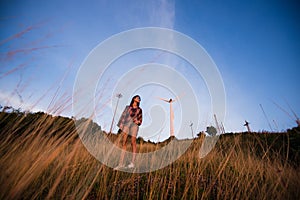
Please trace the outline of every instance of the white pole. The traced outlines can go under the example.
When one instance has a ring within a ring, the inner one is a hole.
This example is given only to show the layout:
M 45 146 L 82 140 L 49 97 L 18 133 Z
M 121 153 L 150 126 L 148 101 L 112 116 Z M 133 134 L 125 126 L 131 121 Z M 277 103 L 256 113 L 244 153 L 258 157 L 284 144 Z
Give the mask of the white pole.
M 122 94 L 120 93 L 115 96 L 118 98 L 114 113 L 111 125 L 109 133 L 113 132 L 112 131 L 113 126 L 114 122 L 114 120 L 116 112 L 118 106 L 119 100 L 122 96 Z
M 215 121 L 216 125 L 217 128 L 219 133 L 221 133 L 220 127 L 217 120 L 216 114 L 214 114 Z
M 172 107 L 172 100 L 170 103 L 170 135 L 171 137 L 174 136 L 174 115 Z

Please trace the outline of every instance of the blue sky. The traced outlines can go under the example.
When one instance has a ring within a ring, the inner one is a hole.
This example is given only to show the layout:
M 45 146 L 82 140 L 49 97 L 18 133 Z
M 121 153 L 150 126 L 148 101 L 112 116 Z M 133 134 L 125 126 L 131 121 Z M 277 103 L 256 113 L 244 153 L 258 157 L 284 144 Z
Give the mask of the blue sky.
M 300 59 L 298 55 L 300 51 L 299 6 L 295 1 L 171 1 L 164 0 L 154 1 L 110 1 L 106 0 L 100 1 L 1 1 L 0 12 L 0 99 L 1 105 L 11 105 L 36 111 L 41 110 L 68 116 L 72 115 L 71 102 L 73 86 L 80 66 L 91 50 L 101 42 L 113 35 L 133 28 L 150 27 L 162 27 L 176 30 L 194 39 L 205 49 L 214 61 L 222 76 L 226 92 L 226 118 L 224 124 L 226 131 L 242 131 L 247 129 L 243 126 L 244 120 L 248 120 L 252 129 L 257 131 L 264 130 L 284 130 L 296 125 L 291 109 L 300 117 L 300 100 L 299 89 Z M 193 76 L 193 71 L 189 67 L 175 66 L 178 71 L 185 75 L 197 92 L 200 104 L 200 126 L 197 131 L 204 130 L 211 120 L 209 116 L 209 96 L 203 80 L 199 80 Z M 149 62 L 153 59 L 157 62 L 175 65 L 172 55 L 157 56 L 162 52 L 152 51 L 145 51 L 120 59 L 120 65 L 128 64 L 126 68 L 121 68 L 126 72 L 132 66 Z M 111 82 L 99 83 L 98 92 L 106 90 L 99 103 L 99 107 L 113 97 L 114 79 L 118 79 L 121 75 L 116 61 L 115 65 L 107 75 L 112 77 Z M 152 103 L 159 104 L 156 100 L 152 99 L 150 92 L 140 91 L 143 100 L 141 105 L 145 108 L 145 124 L 149 123 L 150 118 L 147 114 L 147 109 Z M 109 129 L 112 116 L 110 111 L 104 109 L 97 120 L 105 129 Z M 174 104 L 175 116 L 180 114 L 180 108 Z M 259 104 L 263 105 L 268 121 L 264 115 Z M 162 105 L 163 110 L 168 113 L 168 105 Z M 123 104 L 127 104 L 130 100 L 122 99 Z M 172 95 L 165 91 L 167 99 Z M 168 132 L 168 128 L 164 128 L 162 132 Z M 292 117 L 285 113 L 282 109 L 286 110 Z M 165 127 L 168 124 L 167 113 Z

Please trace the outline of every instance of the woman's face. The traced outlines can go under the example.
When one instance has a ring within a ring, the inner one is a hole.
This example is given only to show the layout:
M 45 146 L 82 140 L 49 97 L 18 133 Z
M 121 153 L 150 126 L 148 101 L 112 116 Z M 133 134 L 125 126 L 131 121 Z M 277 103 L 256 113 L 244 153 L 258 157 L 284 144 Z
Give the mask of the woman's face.
M 139 98 L 138 96 L 134 98 L 134 101 L 139 103 L 141 101 L 140 96 Z

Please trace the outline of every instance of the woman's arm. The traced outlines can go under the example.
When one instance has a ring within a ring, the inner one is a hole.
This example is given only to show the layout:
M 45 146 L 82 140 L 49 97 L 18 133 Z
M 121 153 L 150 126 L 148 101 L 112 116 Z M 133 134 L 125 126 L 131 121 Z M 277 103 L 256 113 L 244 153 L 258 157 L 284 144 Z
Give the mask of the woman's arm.
M 136 122 L 139 127 L 142 123 L 142 118 L 143 120 L 142 114 L 142 110 L 140 107 L 140 110 L 137 116 L 137 122 Z
M 120 118 L 119 117 L 119 121 L 117 125 L 119 127 L 123 125 L 126 117 L 128 113 L 128 110 L 129 106 L 126 106 Z

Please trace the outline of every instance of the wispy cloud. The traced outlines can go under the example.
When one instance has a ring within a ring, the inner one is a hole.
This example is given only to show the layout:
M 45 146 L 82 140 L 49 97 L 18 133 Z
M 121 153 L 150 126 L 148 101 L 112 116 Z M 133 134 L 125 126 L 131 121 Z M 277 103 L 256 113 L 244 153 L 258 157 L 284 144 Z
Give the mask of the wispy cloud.
M 175 3 L 174 1 L 166 0 L 162 0 L 158 1 L 154 1 L 152 8 L 149 14 L 150 14 L 151 18 L 150 19 L 153 24 L 156 24 L 161 27 L 173 29 L 174 28 L 175 20 Z
M 175 2 L 168 0 L 158 0 L 154 1 L 136 1 L 133 3 L 128 3 L 125 10 L 124 8 L 120 9 L 119 7 L 124 5 L 117 4 L 114 8 L 114 19 L 117 24 L 126 29 L 134 27 L 139 27 L 152 26 L 168 28 L 173 29 L 175 22 Z

